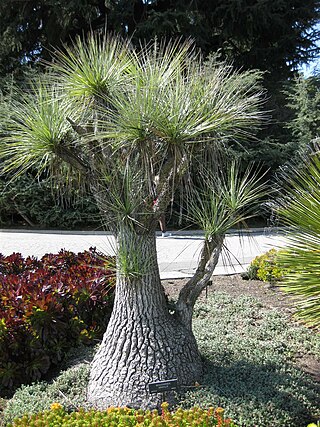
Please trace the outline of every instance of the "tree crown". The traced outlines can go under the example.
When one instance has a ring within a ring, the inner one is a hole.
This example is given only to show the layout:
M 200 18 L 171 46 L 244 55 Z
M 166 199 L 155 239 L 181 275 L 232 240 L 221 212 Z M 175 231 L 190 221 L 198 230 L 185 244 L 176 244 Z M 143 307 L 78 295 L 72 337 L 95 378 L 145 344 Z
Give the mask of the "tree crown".
M 206 65 L 201 56 L 189 42 L 181 43 L 177 41 L 159 42 L 143 45 L 140 50 L 134 49 L 130 43 L 117 37 L 103 37 L 92 34 L 87 42 L 78 39 L 72 47 L 56 52 L 55 61 L 46 75 L 38 81 L 33 83 L 29 91 L 18 90 L 11 101 L 10 114 L 6 116 L 6 131 L 1 143 L 0 154 L 5 172 L 20 174 L 30 167 L 38 167 L 40 173 L 49 167 L 54 174 L 70 176 L 71 170 L 81 175 L 89 185 L 104 212 L 109 211 L 110 224 L 114 226 L 120 219 L 148 230 L 168 204 L 182 175 L 186 173 L 191 162 L 209 145 L 245 138 L 256 128 L 261 118 L 259 107 L 261 100 L 261 91 L 259 87 L 259 72 L 232 73 L 230 67 L 223 63 Z

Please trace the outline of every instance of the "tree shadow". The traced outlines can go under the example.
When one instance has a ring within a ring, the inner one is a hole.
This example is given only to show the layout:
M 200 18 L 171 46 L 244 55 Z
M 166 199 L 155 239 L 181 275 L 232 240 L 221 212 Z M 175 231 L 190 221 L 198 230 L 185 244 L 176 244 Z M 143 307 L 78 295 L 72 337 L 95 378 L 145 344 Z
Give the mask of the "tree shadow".
M 196 396 L 196 400 L 208 404 L 208 400 L 213 399 L 211 406 L 219 406 L 232 408 L 241 420 L 241 414 L 248 411 L 243 418 L 248 420 L 254 411 L 272 415 L 273 417 L 282 416 L 288 421 L 278 425 L 300 427 L 304 427 L 316 417 L 315 411 L 320 408 L 320 385 L 300 369 L 290 364 L 273 363 L 255 364 L 245 360 L 232 360 L 232 354 L 226 354 L 227 363 L 223 366 L 212 362 L 208 359 L 204 359 L 205 370 L 202 384 L 203 388 L 190 394 Z M 241 427 L 258 426 L 253 420 L 253 424 L 241 423 Z M 270 424 L 259 424 L 260 427 L 274 425 L 270 417 Z

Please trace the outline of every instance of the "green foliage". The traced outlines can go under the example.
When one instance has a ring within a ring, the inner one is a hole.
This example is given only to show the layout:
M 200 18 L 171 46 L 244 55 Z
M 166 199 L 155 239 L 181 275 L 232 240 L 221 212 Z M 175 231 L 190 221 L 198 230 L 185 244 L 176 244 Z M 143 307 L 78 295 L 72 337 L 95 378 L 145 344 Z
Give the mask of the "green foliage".
M 266 194 L 266 185 L 263 181 L 264 176 L 260 170 L 254 170 L 250 166 L 242 173 L 238 162 L 224 162 L 220 161 L 218 166 L 219 170 L 215 170 L 216 165 L 210 163 L 201 162 L 197 169 L 198 175 L 195 183 L 191 185 L 190 192 L 188 199 L 188 219 L 199 226 L 205 233 L 205 238 L 209 240 L 215 237 L 224 235 L 229 229 L 238 225 L 244 225 L 246 221 L 257 213 L 259 203 Z
M 287 182 L 287 192 L 280 201 L 279 213 L 285 224 L 291 226 L 291 230 L 288 235 L 289 245 L 288 249 L 279 257 L 282 267 L 288 270 L 285 279 L 281 284 L 282 288 L 296 298 L 296 305 L 298 309 L 298 314 L 309 326 L 320 326 L 320 286 L 319 282 L 320 266 L 320 166 L 319 148 L 317 145 L 313 154 L 309 159 L 305 159 L 304 164 L 298 168 L 293 169 L 285 178 Z
M 211 427 L 215 426 L 220 427 L 236 427 L 232 420 L 226 419 L 224 417 L 222 408 L 203 410 L 199 408 L 193 408 L 189 410 L 178 409 L 174 412 L 170 412 L 166 403 L 162 403 L 162 410 L 160 415 L 157 410 L 151 411 L 136 410 L 125 408 L 110 408 L 105 411 L 97 411 L 95 410 L 85 411 L 81 409 L 77 412 L 67 413 L 63 407 L 58 403 L 52 403 L 51 410 L 29 416 L 25 416 L 8 425 L 8 427 L 34 427 L 43 424 L 49 427 L 55 427 L 57 424 L 62 427 L 71 425 L 75 427 L 85 426 L 100 425 L 131 427 L 138 425 L 148 426 L 177 427 L 182 425 L 186 427 Z
M 319 136 L 320 118 L 320 75 L 316 75 L 306 78 L 302 75 L 301 75 L 295 79 L 293 83 L 289 88 L 288 94 L 289 107 L 294 111 L 294 117 L 288 124 L 288 126 L 291 130 L 294 138 L 297 142 L 301 150 L 305 150 L 314 139 Z
M 97 338 L 101 338 L 112 310 L 114 283 L 114 274 L 107 268 L 110 261 L 94 250 L 76 254 L 62 250 L 57 255 L 47 254 L 39 260 L 29 257 L 25 259 L 18 253 L 5 257 L 0 255 L 1 298 L 0 305 L 0 380 L 2 393 L 10 392 L 21 384 L 40 379 L 53 367 L 59 364 L 68 350 L 81 343 L 92 344 Z
M 93 197 L 76 189 L 64 188 L 62 183 L 57 189 L 53 187 L 51 179 L 43 177 L 40 179 L 36 178 L 30 174 L 24 174 L 16 180 L 10 182 L 8 177 L 0 180 L 0 224 L 3 226 L 10 226 L 23 223 L 32 227 L 47 228 L 57 228 L 74 229 L 86 227 L 97 227 L 101 226 L 101 221 L 97 207 Z
M 124 221 L 134 228 L 148 230 L 155 225 L 160 214 L 165 210 L 177 187 L 180 177 L 188 168 L 197 149 L 217 141 L 243 140 L 258 126 L 261 116 L 259 109 L 261 101 L 260 74 L 254 72 L 232 73 L 231 68 L 219 63 L 206 66 L 189 43 L 180 44 L 176 41 L 166 43 L 157 41 L 136 51 L 128 42 L 115 37 L 92 34 L 86 43 L 79 39 L 72 48 L 57 52 L 55 62 L 52 66 L 56 76 L 50 75 L 33 83 L 29 91 L 13 91 L 10 116 L 3 116 L 5 130 L 0 146 L 0 156 L 3 160 L 3 171 L 18 176 L 31 167 L 50 173 L 56 183 L 66 182 L 75 185 L 78 177 L 88 184 L 109 227 L 114 230 Z M 128 186 L 128 177 L 133 181 Z M 152 204 L 156 197 L 158 204 Z
M 7 151 L 11 145 L 14 150 L 25 157 L 24 163 L 21 157 L 4 168 L 5 172 L 13 172 L 18 176 L 31 169 L 36 170 L 39 177 L 45 170 L 47 165 L 51 165 L 53 174 L 59 171 L 67 175 L 69 171 L 64 163 L 54 161 L 56 157 L 54 153 L 59 153 L 61 150 L 60 144 L 63 139 L 65 143 L 70 140 L 71 125 L 66 118 L 74 119 L 78 118 L 81 113 L 65 100 L 61 91 L 54 83 L 53 76 L 48 75 L 40 77 L 31 83 L 29 90 L 19 88 L 13 89 L 8 105 L 12 112 L 9 117 L 6 111 L 2 112 L 3 127 L 8 145 L 2 147 L 4 157 L 8 154 Z M 73 156 L 70 153 L 69 157 L 72 165 Z M 68 154 L 64 152 L 65 157 Z M 10 144 L 10 141 L 15 143 Z
M 204 0 L 200 2 L 179 0 L 164 0 L 158 1 L 128 0 L 71 0 L 64 2 L 57 0 L 30 0 L 26 2 L 2 0 L 0 6 L 0 77 L 12 72 L 18 79 L 22 69 L 28 68 L 26 64 L 32 64 L 34 68 L 38 68 L 39 58 L 51 61 L 54 49 L 61 49 L 63 43 L 70 45 L 77 35 L 86 36 L 89 30 L 98 31 L 103 28 L 131 37 L 134 44 L 138 47 L 141 39 L 149 41 L 157 37 L 165 36 L 167 40 L 171 37 L 193 38 L 197 47 L 201 48 L 206 57 L 211 53 L 219 52 L 221 58 L 233 63 L 236 69 L 257 69 L 265 71 L 265 80 L 271 101 L 265 110 L 272 111 L 273 120 L 261 137 L 263 141 L 255 147 L 246 145 L 239 149 L 238 144 L 234 146 L 237 155 L 247 158 L 249 162 L 258 159 L 274 169 L 292 157 L 296 148 L 291 145 L 290 135 L 286 127 L 288 110 L 285 99 L 279 99 L 280 87 L 283 81 L 287 82 L 299 65 L 317 57 L 319 50 L 317 43 L 319 33 L 316 24 L 319 19 L 318 0 L 306 0 L 302 2 L 291 0 L 283 0 L 279 3 L 272 0 L 239 1 L 229 0 Z
M 267 282 L 276 282 L 282 280 L 284 276 L 287 272 L 282 266 L 278 259 L 279 254 L 285 254 L 285 251 L 279 251 L 272 249 L 264 254 L 256 257 L 251 263 L 248 269 L 245 274 L 245 278 L 252 280 L 259 280 Z
M 149 40 L 156 36 L 166 36 L 191 37 L 207 56 L 218 52 L 222 60 L 228 59 L 238 69 L 256 69 L 264 71 L 264 85 L 268 91 L 268 98 L 265 109 L 269 113 L 271 120 L 259 134 L 257 144 L 232 144 L 232 154 L 248 163 L 257 161 L 274 171 L 292 158 L 295 154 L 297 147 L 292 141 L 292 135 L 286 126 L 292 117 L 292 111 L 287 106 L 287 100 L 283 93 L 298 67 L 302 64 L 317 57 L 319 30 L 315 25 L 319 19 L 319 6 L 317 0 L 309 0 L 302 2 L 291 0 L 282 0 L 278 2 L 271 0 L 240 0 L 208 0 L 187 2 L 183 0 L 140 1 L 129 2 L 124 0 L 110 2 L 109 21 L 113 22 L 114 28 L 133 37 L 134 42 L 140 38 Z
M 127 83 L 127 78 L 130 78 L 132 63 L 132 59 L 129 54 L 130 48 L 129 42 L 125 42 L 120 38 L 115 37 L 101 41 L 101 36 L 97 34 L 92 33 L 85 44 L 79 37 L 70 49 L 65 46 L 63 50 L 56 52 L 54 56 L 59 60 L 54 69 L 66 80 L 64 82 L 70 95 L 79 98 L 93 97 L 94 96 L 102 98 L 107 97 Z
M 52 47 L 59 47 L 64 41 L 68 41 L 77 34 L 81 35 L 87 32 L 91 29 L 96 29 L 104 25 L 104 20 L 106 16 L 106 8 L 105 3 L 97 0 L 72 0 L 62 3 L 58 0 L 41 1 L 31 0 L 26 3 L 14 2 L 5 0 L 0 3 L 0 32 L 1 36 L 0 49 L 0 73 L 4 74 L 12 71 L 16 74 L 23 65 L 27 63 L 36 63 L 40 58 L 49 59 Z

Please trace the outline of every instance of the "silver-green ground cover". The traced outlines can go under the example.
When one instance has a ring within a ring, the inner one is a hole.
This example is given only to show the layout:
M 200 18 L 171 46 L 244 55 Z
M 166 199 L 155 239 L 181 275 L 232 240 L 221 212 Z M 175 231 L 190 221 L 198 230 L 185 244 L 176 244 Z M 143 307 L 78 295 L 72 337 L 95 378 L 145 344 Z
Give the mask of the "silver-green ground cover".
M 313 416 L 320 417 L 320 385 L 295 365 L 295 355 L 320 355 L 320 340 L 318 335 L 303 327 L 292 323 L 279 309 L 267 309 L 253 297 L 243 296 L 235 298 L 223 293 L 219 293 L 196 306 L 194 321 L 194 328 L 201 352 L 206 359 L 206 372 L 203 382 L 204 388 L 188 394 L 184 401 L 185 405 L 207 406 L 212 404 L 224 407 L 227 414 L 242 426 L 290 426 L 294 427 L 305 426 Z

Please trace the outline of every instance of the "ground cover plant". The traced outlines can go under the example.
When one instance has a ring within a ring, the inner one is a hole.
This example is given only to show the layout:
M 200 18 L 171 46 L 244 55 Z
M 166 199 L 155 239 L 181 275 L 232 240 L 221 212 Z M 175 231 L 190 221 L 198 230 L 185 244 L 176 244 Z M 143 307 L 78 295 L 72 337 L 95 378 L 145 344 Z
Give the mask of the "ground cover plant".
M 70 348 L 82 344 L 91 345 L 101 338 L 107 324 L 112 309 L 114 288 L 114 275 L 108 267 L 110 260 L 104 257 L 94 249 L 77 254 L 62 249 L 58 254 L 46 254 L 40 259 L 29 257 L 25 259 L 18 252 L 8 256 L 0 255 L 0 374 L 1 394 L 10 393 L 20 384 L 26 384 L 41 378 L 53 367 L 59 365 L 65 354 Z
M 282 305 L 279 301 L 279 291 L 266 288 L 262 282 L 254 281 L 243 281 L 244 290 L 241 291 L 241 277 L 215 278 L 216 283 L 208 291 L 208 299 L 202 298 L 197 304 L 193 321 L 196 337 L 205 360 L 205 375 L 200 385 L 189 389 L 185 396 L 180 396 L 180 404 L 185 408 L 196 406 L 207 408 L 212 407 L 224 407 L 226 417 L 230 417 L 238 425 L 244 427 L 304 427 L 309 423 L 320 418 L 319 405 L 320 385 L 314 378 L 300 367 L 300 361 L 308 358 L 320 361 L 320 337 L 310 330 L 292 322 L 291 313 L 287 308 L 290 301 L 285 296 Z M 51 383 L 42 382 L 31 386 L 22 386 L 8 403 L 4 414 L 6 423 L 27 413 L 31 414 L 50 409 L 52 402 L 58 402 L 68 410 L 84 406 L 89 374 L 89 363 L 93 355 L 86 351 L 81 358 L 79 354 L 72 362 L 72 367 L 63 372 Z M 169 296 L 175 298 L 179 290 L 176 283 L 171 286 Z M 250 294 L 253 290 L 257 291 L 254 298 Z M 246 291 L 247 295 L 240 295 Z
M 127 408 L 109 408 L 104 411 L 100 411 L 92 410 L 88 411 L 80 410 L 76 412 L 67 413 L 59 403 L 52 403 L 50 411 L 46 411 L 41 413 L 29 416 L 25 416 L 8 425 L 8 427 L 35 427 L 41 425 L 52 427 L 58 426 L 65 427 L 69 426 L 78 427 L 91 426 L 134 427 L 138 425 L 160 427 L 197 427 L 236 427 L 234 423 L 229 419 L 225 419 L 223 408 L 210 408 L 206 411 L 199 408 L 193 408 L 189 410 L 184 410 L 180 408 L 173 412 L 168 410 L 168 404 L 164 402 L 160 413 L 156 410 L 153 411 L 135 410 Z
M 318 383 L 296 366 L 295 356 L 309 354 L 319 358 L 320 350 L 320 337 L 309 330 L 291 323 L 287 315 L 279 310 L 266 308 L 257 300 L 249 296 L 239 296 L 235 298 L 225 293 L 220 293 L 199 304 L 195 313 L 194 328 L 201 352 L 207 360 L 205 376 L 203 382 L 204 388 L 189 393 L 185 400 L 187 406 L 198 405 L 205 407 L 212 402 L 225 408 L 227 414 L 233 418 L 240 426 L 271 426 L 302 427 L 312 420 L 320 417 L 319 397 L 320 387 Z
M 246 272 L 242 275 L 245 279 L 254 280 L 261 280 L 267 282 L 274 282 L 282 280 L 286 273 L 287 272 L 283 265 L 281 265 L 278 258 L 279 254 L 283 253 L 284 255 L 285 251 L 283 250 L 279 251 L 273 248 L 268 251 L 264 254 L 258 256 L 254 258 Z

